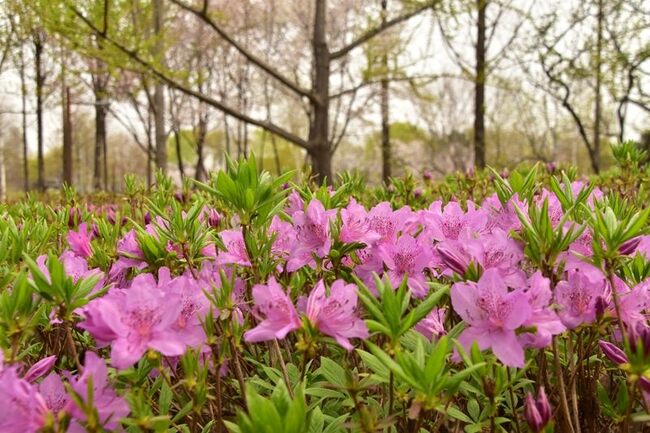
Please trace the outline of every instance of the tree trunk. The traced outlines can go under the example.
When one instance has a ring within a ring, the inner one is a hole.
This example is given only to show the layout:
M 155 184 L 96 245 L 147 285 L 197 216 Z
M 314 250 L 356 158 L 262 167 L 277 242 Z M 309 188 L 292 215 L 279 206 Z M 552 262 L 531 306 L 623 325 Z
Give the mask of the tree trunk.
M 106 176 L 107 176 L 105 163 L 107 156 L 105 152 L 107 137 L 106 123 L 107 111 L 106 90 L 104 84 L 103 77 L 97 76 L 95 79 L 94 93 L 95 101 L 95 134 L 94 165 L 93 186 L 95 190 L 100 190 L 103 184 L 105 187 L 107 183 Z
M 21 46 L 20 57 L 20 66 L 19 70 L 21 85 L 21 104 L 22 126 L 23 164 L 24 192 L 28 192 L 30 188 L 29 183 L 29 172 L 28 149 L 27 124 L 27 105 L 26 101 L 27 97 L 27 89 L 25 73 L 25 64 L 23 48 Z
M 388 184 L 391 174 L 391 151 L 390 134 L 389 111 L 389 91 L 388 68 L 388 47 L 384 47 L 382 59 L 382 72 L 384 76 L 381 81 L 381 142 L 382 164 L 382 179 L 385 184 Z M 382 0 L 381 4 L 382 8 L 382 25 L 386 24 L 387 0 Z
M 181 179 L 185 177 L 183 159 L 182 160 L 181 138 L 180 127 L 176 125 L 173 129 L 174 134 L 175 146 L 177 157 L 178 166 L 179 172 Z
M 5 145 L 4 141 L 0 140 L 0 202 L 6 201 L 7 197 L 6 169 L 5 152 Z
M 197 160 L 195 170 L 195 179 L 198 181 L 202 181 L 207 178 L 207 174 L 204 163 L 204 146 L 207 134 L 207 120 L 203 114 L 199 114 L 199 121 L 197 130 L 196 134 Z
M 319 183 L 325 182 L 332 183 L 332 176 L 331 161 L 332 157 L 329 140 L 329 91 L 330 57 L 326 36 L 326 0 L 316 0 L 313 35 L 312 41 L 314 58 L 313 89 L 315 100 L 311 105 L 312 111 L 309 132 L 309 147 L 308 152 L 311 159 L 314 174 Z
M 44 143 L 43 120 L 43 99 L 44 75 L 42 69 L 43 64 L 44 36 L 38 31 L 33 35 L 34 50 L 35 55 L 34 60 L 35 64 L 36 104 L 37 128 L 37 186 L 40 191 L 45 191 L 44 166 Z
M 486 59 L 485 61 L 486 49 L 486 13 L 487 5 L 489 0 L 476 0 L 478 9 L 477 32 L 476 55 L 475 86 L 474 125 L 474 164 L 476 168 L 482 169 L 486 167 L 485 146 L 485 122 L 484 124 L 485 107 Z
M 165 120 L 165 100 L 163 84 L 157 79 L 154 89 L 154 114 L 155 134 L 156 156 L 156 167 L 166 173 L 167 160 Z M 154 20 L 154 28 L 156 35 L 156 41 L 154 49 L 156 57 L 162 61 L 164 56 L 162 40 L 162 31 L 164 11 L 163 8 L 163 0 L 153 0 Z
M 63 180 L 66 185 L 71 186 L 73 185 L 73 151 L 72 132 L 71 111 L 70 90 L 69 86 L 64 86 L 62 97 L 63 97 L 63 105 L 62 110 L 63 114 L 62 118 L 63 122 Z
M 595 93 L 594 126 L 593 150 L 591 153 L 592 167 L 595 173 L 598 174 L 600 170 L 600 139 L 601 117 L 601 105 L 602 101 L 601 92 L 602 70 L 602 54 L 604 13 L 603 8 L 603 0 L 598 0 L 598 4 L 596 58 L 596 74 Z

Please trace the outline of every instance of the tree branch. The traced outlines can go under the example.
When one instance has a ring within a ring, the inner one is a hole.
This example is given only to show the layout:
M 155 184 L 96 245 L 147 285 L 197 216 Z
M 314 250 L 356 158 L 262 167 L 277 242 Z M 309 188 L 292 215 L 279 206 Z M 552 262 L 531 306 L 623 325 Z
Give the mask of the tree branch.
M 294 82 L 286 77 L 281 73 L 233 39 L 223 28 L 208 15 L 205 7 L 201 10 L 197 10 L 180 0 L 169 0 L 182 9 L 191 13 L 203 21 L 250 62 L 264 71 L 292 91 L 300 96 L 314 100 L 314 95 L 310 91 L 302 88 Z
M 434 7 L 440 0 L 435 0 L 433 1 L 429 1 L 409 12 L 382 23 L 382 24 L 367 31 L 349 44 L 330 54 L 330 58 L 333 60 L 343 57 L 351 51 L 384 31 L 417 15 L 426 10 Z
M 230 107 L 221 102 L 202 93 L 196 91 L 185 85 L 176 81 L 157 69 L 154 65 L 138 56 L 136 51 L 128 48 L 111 38 L 107 36 L 102 35 L 100 30 L 86 17 L 76 7 L 71 6 L 73 12 L 94 32 L 103 39 L 125 54 L 134 61 L 143 67 L 160 80 L 169 86 L 195 98 L 241 121 L 261 128 L 275 134 L 296 145 L 305 149 L 309 149 L 309 145 L 306 140 L 270 122 L 253 118 Z

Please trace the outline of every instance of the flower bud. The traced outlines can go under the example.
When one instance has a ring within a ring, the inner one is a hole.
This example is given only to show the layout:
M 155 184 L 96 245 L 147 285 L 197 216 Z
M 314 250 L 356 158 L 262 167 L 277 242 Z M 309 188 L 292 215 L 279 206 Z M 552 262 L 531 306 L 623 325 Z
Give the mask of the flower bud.
M 602 351 L 614 364 L 619 365 L 624 364 L 628 362 L 627 356 L 623 350 L 613 344 L 603 340 L 599 340 L 599 345 Z
M 624 255 L 628 255 L 633 254 L 636 250 L 639 244 L 640 244 L 641 239 L 642 238 L 637 236 L 637 237 L 631 239 L 623 243 L 619 248 L 619 253 L 623 254 Z
M 149 211 L 148 211 L 144 214 L 143 218 L 144 220 L 144 224 L 147 225 L 151 223 L 151 215 Z
M 438 253 L 444 264 L 452 270 L 460 275 L 464 275 L 467 270 L 469 263 L 467 259 L 460 254 L 458 250 L 454 249 L 443 243 L 437 246 L 436 249 Z
M 549 162 L 546 164 L 546 168 L 548 172 L 552 174 L 553 173 L 557 170 L 557 166 L 555 162 Z
M 77 223 L 81 220 L 82 216 L 81 210 L 79 208 L 75 207 L 71 207 L 69 210 L 68 215 L 68 227 L 71 228 L 75 227 Z
M 537 433 L 541 432 L 551 419 L 552 411 L 543 387 L 540 387 L 537 399 L 535 399 L 531 393 L 527 394 L 525 401 L 524 415 L 528 424 L 533 431 Z
M 219 213 L 214 209 L 210 209 L 208 213 L 207 220 L 209 226 L 216 229 L 219 225 L 221 221 L 221 217 Z
M 428 170 L 423 173 L 423 179 L 426 181 L 431 181 L 433 177 L 432 173 Z
M 27 382 L 32 382 L 48 374 L 52 369 L 56 363 L 57 357 L 53 355 L 42 359 L 37 362 L 25 373 L 24 378 Z
M 423 193 L 422 189 L 418 187 L 413 192 L 415 200 L 416 199 L 418 199 L 422 197 Z

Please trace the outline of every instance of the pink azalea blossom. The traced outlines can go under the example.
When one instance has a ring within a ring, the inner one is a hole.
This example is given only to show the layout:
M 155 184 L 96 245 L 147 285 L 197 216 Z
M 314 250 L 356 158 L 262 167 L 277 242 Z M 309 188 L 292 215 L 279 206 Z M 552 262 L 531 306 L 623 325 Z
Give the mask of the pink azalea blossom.
M 493 268 L 497 269 L 510 287 L 517 287 L 525 285 L 525 275 L 519 268 L 519 263 L 524 259 L 523 248 L 519 244 L 500 229 L 496 229 L 491 233 L 485 234 L 476 239 L 471 239 L 459 242 L 468 254 L 472 261 L 480 265 L 484 270 Z
M 615 289 L 618 296 L 621 320 L 631 328 L 634 328 L 640 324 L 647 324 L 647 319 L 644 313 L 650 306 L 650 280 L 646 280 L 631 288 L 621 279 L 617 276 L 613 276 Z M 609 305 L 609 310 L 613 317 L 617 314 L 613 298 Z
M 295 242 L 295 237 L 296 235 L 292 224 L 283 220 L 276 215 L 272 219 L 268 231 L 269 236 L 275 235 L 272 247 L 272 253 L 278 258 L 283 259 L 287 259 Z
M 123 296 L 103 297 L 89 304 L 85 310 L 85 316 L 91 318 L 90 323 L 81 323 L 82 327 L 101 340 L 111 339 L 111 358 L 114 365 L 119 368 L 125 368 L 135 363 L 149 349 L 156 350 L 167 356 L 177 356 L 183 354 L 186 346 L 172 327 L 181 312 L 183 304 L 180 295 L 161 290 L 153 284 L 151 275 L 143 274 L 134 279 L 130 288 L 124 291 Z
M 607 297 L 605 280 L 601 273 L 595 271 L 587 272 L 584 270 L 568 270 L 567 275 L 567 279 L 558 283 L 555 289 L 555 300 L 559 307 L 559 316 L 566 327 L 572 329 L 582 324 L 591 323 L 596 319 L 596 304 L 599 298 L 603 298 Z
M 496 193 L 484 199 L 481 208 L 487 212 L 489 217 L 486 227 L 487 230 L 500 229 L 506 232 L 513 230 L 518 231 L 521 227 L 521 223 L 515 209 L 515 205 L 526 213 L 527 205 L 523 201 L 519 199 L 518 195 L 513 196 L 505 205 L 502 204 Z
M 524 352 L 522 344 L 517 337 L 516 330 L 530 318 L 532 311 L 528 297 L 521 289 L 509 292 L 506 284 L 497 269 L 487 269 L 477 283 L 455 283 L 451 290 L 451 299 L 453 308 L 468 325 L 459 338 L 460 342 L 468 351 L 475 340 L 481 350 L 491 348 L 496 357 L 506 365 L 514 367 L 524 367 Z
M 26 380 L 18 376 L 16 367 L 9 367 L 3 369 L 0 373 L 0 432 L 5 433 L 36 433 L 43 427 L 46 415 L 48 410 L 45 402 L 38 392 L 37 387 Z
M 447 333 L 444 326 L 447 310 L 445 307 L 436 307 L 423 319 L 415 325 L 414 329 L 429 339 L 439 338 Z
M 287 265 L 287 271 L 292 272 L 304 266 L 308 266 L 315 268 L 316 264 L 313 255 L 322 258 L 326 257 L 329 253 L 332 241 L 330 234 L 330 223 L 337 210 L 325 210 L 321 202 L 313 198 L 310 202 L 305 212 L 301 211 L 295 212 L 293 216 L 294 225 L 296 232 L 296 241 L 289 258 Z
M 243 336 L 247 342 L 258 342 L 276 339 L 282 339 L 289 333 L 299 328 L 301 324 L 298 314 L 288 295 L 283 290 L 272 276 L 266 285 L 259 284 L 254 286 L 252 292 L 256 310 L 261 321 L 256 327 L 246 332 Z
M 93 405 L 97 412 L 100 421 L 105 429 L 112 431 L 118 428 L 120 419 L 126 417 L 129 413 L 129 408 L 125 400 L 118 396 L 108 381 L 108 371 L 104 360 L 94 353 L 89 351 L 85 355 L 84 368 L 79 376 L 75 378 L 71 378 L 71 387 L 83 400 L 87 402 L 89 398 L 88 391 L 89 382 L 92 381 L 92 399 Z M 71 409 L 72 416 L 82 422 L 86 420 L 85 413 L 75 405 Z
M 216 261 L 218 265 L 236 264 L 242 266 L 249 266 L 251 265 L 246 248 L 242 232 L 241 230 L 225 230 L 219 233 L 219 234 L 225 245 L 227 251 L 219 251 Z
M 427 285 L 424 270 L 431 264 L 432 258 L 431 248 L 423 244 L 420 238 L 416 239 L 409 235 L 403 235 L 393 244 L 383 244 L 380 248 L 379 252 L 380 256 L 388 270 L 387 273 L 393 286 L 397 287 L 405 276 L 407 278 L 408 286 L 415 297 L 422 298 L 428 293 L 429 289 Z
M 406 206 L 394 211 L 391 207 L 390 203 L 386 202 L 381 202 L 372 208 L 368 213 L 368 219 L 369 229 L 381 236 L 378 243 L 391 243 L 396 240 L 400 232 L 404 231 L 415 219 L 416 215 Z
M 473 237 L 477 234 L 484 232 L 488 218 L 487 212 L 481 208 L 477 208 L 472 201 L 467 202 L 468 209 L 467 213 L 463 210 L 458 202 L 452 201 L 442 207 L 442 202 L 437 201 L 431 204 L 424 217 L 426 221 L 426 230 L 430 232 L 433 239 L 437 241 L 449 240 L 468 239 Z
M 527 328 L 534 328 L 535 332 L 527 332 L 520 335 L 519 339 L 525 347 L 531 347 L 540 348 L 547 347 L 551 342 L 553 336 L 564 332 L 566 328 L 556 313 L 549 307 L 552 299 L 552 292 L 550 288 L 550 280 L 542 276 L 541 272 L 537 271 L 528 279 L 526 293 L 532 312 L 529 318 L 524 322 L 523 326 Z
M 346 208 L 341 210 L 341 216 L 342 224 L 339 236 L 340 240 L 345 243 L 351 243 L 356 242 L 363 243 L 370 246 L 381 238 L 380 234 L 371 229 L 370 219 L 367 212 L 363 206 L 359 204 L 352 198 Z
M 76 255 L 80 257 L 87 258 L 91 257 L 93 253 L 91 245 L 92 233 L 89 231 L 86 223 L 81 223 L 78 228 L 78 232 L 70 230 L 68 233 L 67 238 L 71 251 Z
M 331 285 L 329 296 L 327 296 L 324 283 L 321 279 L 311 292 L 306 302 L 305 314 L 310 323 L 322 333 L 335 339 L 337 343 L 349 351 L 353 349 L 349 338 L 360 338 L 364 339 L 368 337 L 368 330 L 363 320 L 358 317 L 357 310 L 357 287 L 353 284 L 347 284 L 342 280 L 337 280 Z

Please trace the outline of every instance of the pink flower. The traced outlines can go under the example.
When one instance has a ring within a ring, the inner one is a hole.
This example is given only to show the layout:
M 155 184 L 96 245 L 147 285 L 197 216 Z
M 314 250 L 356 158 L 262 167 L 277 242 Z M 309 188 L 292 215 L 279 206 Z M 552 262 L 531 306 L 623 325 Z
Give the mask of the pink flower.
M 459 338 L 460 342 L 468 351 L 475 340 L 481 350 L 491 348 L 496 357 L 506 365 L 514 367 L 524 367 L 524 351 L 515 331 L 527 321 L 532 313 L 527 294 L 520 290 L 509 292 L 506 284 L 497 269 L 488 269 L 483 274 L 478 283 L 455 283 L 451 290 L 452 307 L 468 325 Z
M 525 276 L 518 266 L 521 261 L 524 257 L 523 248 L 503 231 L 499 229 L 495 229 L 492 233 L 483 235 L 476 239 L 470 239 L 461 242 L 465 250 L 474 262 L 478 264 L 484 269 L 488 269 L 493 268 L 498 270 L 509 286 L 513 287 L 517 287 L 525 285 Z
M 342 242 L 347 243 L 359 242 L 370 246 L 380 239 L 381 235 L 371 229 L 370 220 L 367 212 L 363 206 L 359 204 L 352 198 L 346 208 L 341 210 L 342 227 L 340 231 L 339 238 Z
M 113 264 L 108 274 L 109 280 L 123 285 L 126 280 L 126 274 L 131 268 L 142 269 L 146 268 L 147 264 L 142 250 L 137 240 L 136 232 L 133 228 L 125 234 L 118 242 L 117 247 L 118 260 Z
M 551 344 L 552 336 L 564 332 L 566 328 L 556 313 L 550 307 L 550 303 L 552 299 L 552 293 L 550 287 L 550 280 L 542 276 L 541 272 L 538 271 L 528 279 L 526 294 L 532 311 L 530 317 L 524 322 L 523 326 L 529 328 L 536 328 L 534 333 L 527 332 L 520 335 L 519 339 L 525 347 L 543 348 Z
M 55 415 L 55 416 L 64 411 L 69 412 L 70 408 L 71 400 L 67 394 L 62 380 L 60 376 L 54 373 L 50 373 L 38 386 L 38 391 L 43 400 L 48 411 Z
M 203 326 L 204 319 L 210 308 L 210 304 L 202 290 L 201 286 L 195 279 L 188 275 L 183 275 L 170 281 L 164 286 L 163 290 L 175 296 L 180 296 L 181 306 L 181 311 L 172 326 L 177 338 L 188 346 L 193 347 L 197 347 L 203 343 L 206 338 Z
M 321 202 L 313 198 L 308 205 L 306 212 L 300 211 L 295 212 L 293 216 L 294 225 L 296 232 L 296 242 L 291 252 L 287 266 L 287 271 L 292 272 L 304 266 L 309 266 L 314 268 L 316 264 L 313 255 L 322 258 L 326 257 L 329 253 L 332 241 L 330 234 L 330 223 L 337 210 L 325 210 Z
M 243 266 L 250 266 L 251 264 L 246 249 L 242 232 L 241 230 L 225 230 L 219 233 L 219 234 L 225 245 L 226 251 L 220 251 L 215 262 L 219 265 L 235 264 Z
M 438 241 L 449 240 L 467 239 L 472 237 L 476 234 L 485 231 L 485 226 L 488 219 L 487 212 L 482 209 L 475 207 L 474 203 L 468 201 L 468 212 L 463 211 L 459 203 L 454 201 L 450 202 L 445 205 L 443 210 L 441 201 L 438 201 L 431 204 L 428 210 L 424 212 L 424 217 L 426 224 L 426 230 L 430 232 L 432 238 Z
M 35 433 L 40 430 L 44 423 L 44 417 L 47 412 L 47 408 L 42 398 L 38 393 L 36 386 L 19 377 L 15 367 L 8 367 L 0 372 L 0 431 L 4 433 Z
M 70 248 L 74 253 L 76 255 L 84 258 L 88 258 L 92 256 L 92 249 L 91 244 L 92 234 L 88 230 L 87 223 L 81 223 L 78 228 L 78 233 L 71 230 L 68 233 L 67 238 Z
M 277 258 L 284 259 L 288 257 L 295 242 L 295 232 L 292 224 L 279 218 L 276 214 L 272 219 L 268 229 L 268 236 L 275 236 L 272 247 L 272 252 Z
M 81 396 L 82 400 L 87 402 L 90 397 L 88 390 L 89 383 L 92 379 L 92 403 L 97 412 L 100 421 L 105 429 L 112 431 L 118 428 L 120 419 L 126 417 L 129 413 L 129 408 L 125 400 L 117 395 L 108 382 L 108 371 L 104 360 L 91 351 L 87 351 L 85 357 L 85 362 L 84 367 L 80 375 L 75 378 L 71 378 L 71 386 L 74 391 Z M 77 407 L 73 405 L 71 412 L 74 418 L 80 421 L 85 421 L 87 416 Z
M 369 229 L 381 236 L 378 243 L 387 243 L 394 242 L 397 238 L 399 232 L 404 231 L 407 226 L 414 223 L 415 215 L 408 206 L 403 207 L 395 211 L 392 210 L 390 203 L 386 202 L 382 202 L 373 207 L 368 213 L 368 217 Z
M 428 293 L 429 289 L 426 282 L 426 278 L 424 271 L 430 264 L 432 259 L 431 248 L 426 245 L 422 244 L 421 238 L 416 239 L 409 235 L 405 234 L 400 237 L 395 244 L 383 244 L 380 248 L 380 256 L 388 270 L 387 273 L 393 286 L 398 286 L 404 277 L 407 277 L 409 287 L 415 297 L 422 298 Z
M 148 348 L 156 350 L 167 356 L 178 356 L 184 353 L 186 345 L 171 327 L 178 318 L 183 306 L 180 295 L 159 289 L 150 274 L 142 274 L 134 279 L 130 288 L 124 291 L 123 296 L 104 297 L 89 304 L 85 310 L 85 317 L 91 317 L 91 323 L 79 325 L 101 340 L 110 338 L 112 347 L 111 356 L 113 364 L 119 368 L 127 368 L 141 358 Z
M 613 278 L 616 292 L 618 296 L 621 316 L 621 320 L 630 327 L 633 328 L 640 324 L 647 324 L 647 319 L 644 313 L 650 306 L 650 280 L 645 280 L 631 289 L 622 279 L 615 275 Z M 610 311 L 613 316 L 617 315 L 613 299 L 609 306 Z
M 516 231 L 520 229 L 521 225 L 518 215 L 515 210 L 515 205 L 525 213 L 528 206 L 515 195 L 503 206 L 496 193 L 483 200 L 482 209 L 488 212 L 488 221 L 486 227 L 489 230 L 497 228 L 507 232 L 514 230 Z
M 568 270 L 566 281 L 561 281 L 556 285 L 555 292 L 555 299 L 559 307 L 559 316 L 563 323 L 570 329 L 576 328 L 578 326 L 585 323 L 592 323 L 596 318 L 596 304 L 599 298 L 606 298 L 606 287 L 605 280 L 601 273 L 596 271 L 588 272 L 581 270 Z
M 354 348 L 349 341 L 350 338 L 360 338 L 364 339 L 368 337 L 368 330 L 364 321 L 357 316 L 357 287 L 353 284 L 347 284 L 342 280 L 337 280 L 331 285 L 329 297 L 327 296 L 324 283 L 321 279 L 311 292 L 307 300 L 305 308 L 305 314 L 308 320 L 322 333 L 335 339 L 339 345 L 350 351 Z
M 258 342 L 276 339 L 283 339 L 289 333 L 299 328 L 301 324 L 298 314 L 288 295 L 283 290 L 272 276 L 266 285 L 262 285 L 258 284 L 253 287 L 252 293 L 256 308 L 261 317 L 261 322 L 254 328 L 245 332 L 244 337 L 247 342 Z
M 446 331 L 444 327 L 444 323 L 446 316 L 447 310 L 444 306 L 440 308 L 436 307 L 423 319 L 415 325 L 414 329 L 426 337 L 431 340 L 446 335 Z

